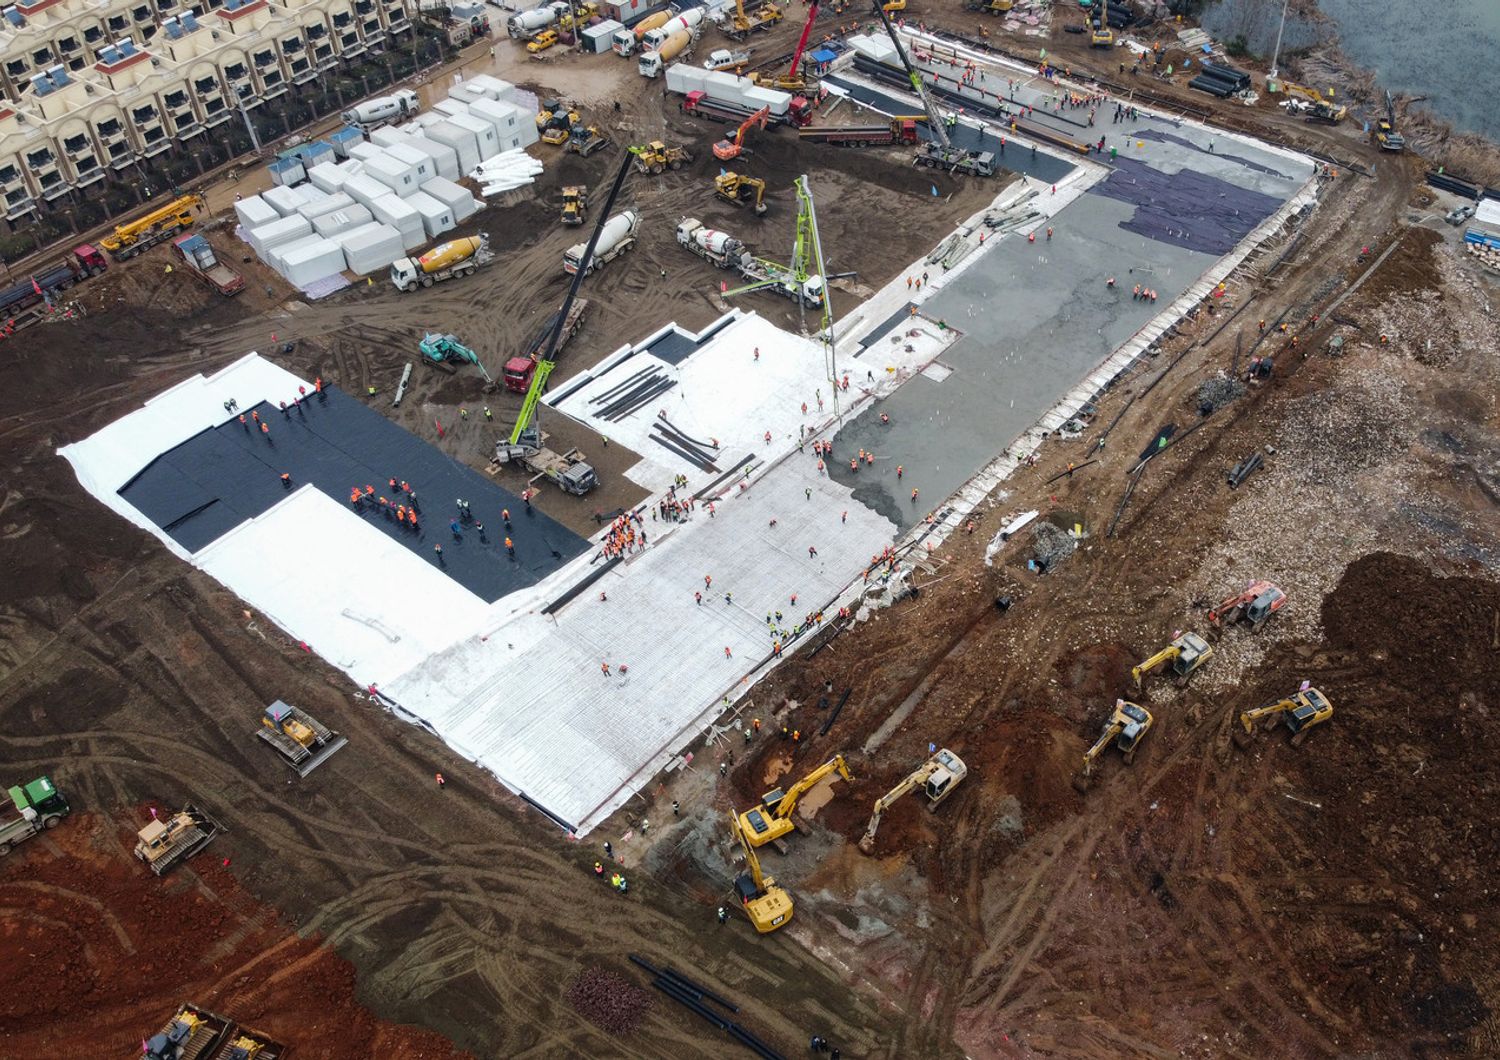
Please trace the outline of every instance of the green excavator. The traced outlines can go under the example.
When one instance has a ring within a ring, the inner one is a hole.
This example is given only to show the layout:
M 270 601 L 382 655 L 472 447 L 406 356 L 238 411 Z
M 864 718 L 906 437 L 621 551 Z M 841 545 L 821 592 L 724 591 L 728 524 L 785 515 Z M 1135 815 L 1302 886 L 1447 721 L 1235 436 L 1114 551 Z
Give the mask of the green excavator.
M 420 352 L 425 362 L 450 374 L 456 372 L 456 366 L 464 363 L 472 364 L 477 367 L 487 382 L 493 386 L 493 381 L 474 351 L 459 341 L 453 334 L 435 333 L 427 333 L 419 344 Z

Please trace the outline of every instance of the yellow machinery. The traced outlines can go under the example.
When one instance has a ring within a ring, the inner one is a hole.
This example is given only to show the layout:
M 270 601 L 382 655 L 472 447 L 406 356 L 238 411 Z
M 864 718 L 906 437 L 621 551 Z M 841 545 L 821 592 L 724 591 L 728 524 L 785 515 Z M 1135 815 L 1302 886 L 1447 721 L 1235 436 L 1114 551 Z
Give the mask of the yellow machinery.
M 541 142 L 553 146 L 562 146 L 567 143 L 571 134 L 570 129 L 563 127 L 553 126 L 546 129 L 540 137 Z
M 330 730 L 301 709 L 278 700 L 266 708 L 261 719 L 263 725 L 255 732 L 258 737 L 278 750 L 299 776 L 306 776 L 347 744 L 347 737 Z M 424 340 L 423 348 L 424 356 L 428 356 L 428 343 Z
M 778 788 L 763 795 L 759 806 L 739 815 L 740 831 L 748 845 L 757 847 L 778 841 L 781 837 L 795 830 L 792 816 L 801 797 L 826 777 L 836 772 L 847 782 L 854 781 L 842 755 L 838 754 L 812 771 L 786 791 Z
M 1302 101 L 1306 106 L 1304 111 L 1308 121 L 1330 124 L 1337 124 L 1345 120 L 1347 113 L 1346 107 L 1332 103 L 1330 99 L 1309 87 L 1286 81 L 1278 82 L 1280 88 L 1286 95 Z
M 1286 601 L 1286 594 L 1277 586 L 1268 580 L 1257 580 L 1250 583 L 1244 591 L 1226 598 L 1207 613 L 1208 621 L 1217 628 L 1222 624 L 1233 625 L 1243 622 L 1254 631 L 1258 631 L 1268 619 L 1282 608 Z
M 225 1052 L 213 1053 L 214 1049 L 221 1044 L 233 1033 L 234 1025 L 232 1021 L 195 1005 L 184 1004 L 157 1034 L 142 1040 L 142 1047 L 137 1054 L 147 1060 L 181 1060 L 224 1056 Z
M 536 124 L 540 133 L 558 127 L 569 129 L 581 123 L 581 115 L 575 110 L 570 109 L 568 104 L 556 99 L 542 101 L 541 109 L 536 116 Z
M 866 830 L 859 842 L 859 849 L 866 854 L 873 854 L 876 833 L 883 815 L 894 803 L 918 787 L 923 788 L 928 798 L 927 809 L 932 812 L 951 794 L 967 775 L 967 767 L 956 754 L 946 748 L 939 751 L 875 802 L 873 812 Z
M 763 179 L 726 171 L 715 177 L 715 191 L 719 198 L 738 206 L 751 205 L 756 216 L 763 216 L 768 210 L 763 201 L 766 185 Z
M 1153 717 L 1145 708 L 1132 702 L 1117 699 L 1112 712 L 1099 738 L 1084 754 L 1082 769 L 1073 779 L 1073 787 L 1081 793 L 1087 792 L 1095 776 L 1093 768 L 1095 760 L 1113 740 L 1122 754 L 1126 765 L 1131 765 L 1140 741 L 1152 726 Z
M 752 73 L 751 80 L 759 84 L 776 90 L 792 92 L 802 92 L 806 90 L 807 84 L 802 72 L 802 61 L 811 32 L 819 11 L 820 0 L 811 0 L 803 28 L 786 73 L 764 79 Z M 904 11 L 906 0 L 896 0 Z
M 1143 676 L 1170 662 L 1179 687 L 1185 685 L 1194 673 L 1214 656 L 1214 649 L 1200 636 L 1194 633 L 1186 633 L 1178 636 L 1165 648 L 1133 668 L 1132 674 L 1137 690 L 1141 689 Z
M 887 14 L 892 13 L 903 12 L 907 9 L 907 4 L 906 0 L 891 0 L 881 6 Z
M 562 187 L 561 223 L 567 226 L 575 226 L 582 225 L 586 219 L 587 201 L 587 186 L 579 185 Z
M 774 4 L 769 2 L 764 3 L 754 12 L 753 16 L 747 15 L 744 8 L 743 0 L 736 0 L 735 12 L 725 33 L 732 39 L 741 40 L 749 33 L 757 30 L 768 29 L 784 18 L 782 10 Z
M 1289 697 L 1239 713 L 1239 727 L 1233 733 L 1234 743 L 1241 749 L 1248 747 L 1254 735 L 1256 722 L 1269 718 L 1268 727 L 1274 727 L 1278 720 L 1283 720 L 1286 726 L 1293 734 L 1290 741 L 1293 746 L 1300 746 L 1309 730 L 1330 719 L 1334 711 L 1333 705 L 1320 690 L 1308 686 Z
M 684 147 L 668 147 L 661 141 L 654 141 L 646 145 L 630 148 L 635 167 L 641 172 L 657 176 L 667 169 L 677 170 L 693 161 L 693 156 Z
M 758 857 L 741 828 L 740 819 L 730 813 L 731 828 L 745 855 L 747 871 L 738 874 L 735 880 L 735 890 L 748 917 L 759 933 L 769 933 L 789 922 L 793 914 L 793 902 L 789 894 L 777 885 L 773 877 L 763 874 Z
M 1097 11 L 1091 16 L 1090 41 L 1091 46 L 1097 48 L 1112 48 L 1115 43 L 1114 34 L 1101 12 Z
M 712 149 L 714 156 L 722 161 L 728 161 L 739 157 L 743 150 L 743 143 L 746 132 L 753 127 L 765 128 L 770 114 L 769 106 L 761 108 L 743 121 L 729 138 L 715 143 Z
M 202 213 L 207 209 L 205 200 L 200 195 L 192 194 L 180 197 L 134 221 L 116 227 L 114 231 L 100 240 L 98 244 L 118 260 L 126 260 L 190 227 L 195 219 L 194 209 Z
M 577 23 L 581 25 L 587 24 L 588 20 L 599 14 L 597 5 L 591 0 L 584 0 L 584 2 L 576 4 L 572 11 L 565 11 L 559 17 L 557 25 L 563 31 L 571 30 L 575 23 L 575 14 Z
M 183 810 L 163 820 L 156 819 L 138 831 L 138 841 L 134 850 L 135 856 L 159 876 L 176 864 L 205 847 L 217 833 L 218 824 L 205 813 L 188 804 Z
M 966 6 L 968 10 L 975 11 L 995 16 L 1011 12 L 1013 5 L 1013 0 L 969 0 Z
M 1379 120 L 1376 125 L 1374 132 L 1375 139 L 1380 149 L 1399 153 L 1405 149 L 1405 139 L 1396 129 L 1394 101 L 1389 90 L 1385 95 L 1386 111 L 1386 117 Z

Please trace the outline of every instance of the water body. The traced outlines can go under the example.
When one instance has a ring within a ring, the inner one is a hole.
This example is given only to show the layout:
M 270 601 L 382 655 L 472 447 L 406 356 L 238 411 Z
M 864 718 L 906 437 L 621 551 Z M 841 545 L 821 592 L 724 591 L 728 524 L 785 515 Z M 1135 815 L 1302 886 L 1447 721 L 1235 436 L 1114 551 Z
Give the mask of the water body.
M 1500 95 L 1500 70 L 1493 47 L 1500 38 L 1500 3 L 1495 0 L 1443 0 L 1438 4 L 1402 2 L 1398 0 L 1319 0 L 1320 9 L 1335 22 L 1341 45 L 1354 62 L 1375 72 L 1381 86 L 1406 95 L 1427 97 L 1423 105 L 1462 131 L 1474 132 L 1500 142 L 1500 111 L 1493 103 Z M 1223 41 L 1243 34 L 1254 53 L 1270 57 L 1281 7 L 1263 0 L 1223 0 L 1203 13 L 1204 29 Z M 1323 36 L 1317 27 L 1288 16 L 1282 50 L 1312 46 Z

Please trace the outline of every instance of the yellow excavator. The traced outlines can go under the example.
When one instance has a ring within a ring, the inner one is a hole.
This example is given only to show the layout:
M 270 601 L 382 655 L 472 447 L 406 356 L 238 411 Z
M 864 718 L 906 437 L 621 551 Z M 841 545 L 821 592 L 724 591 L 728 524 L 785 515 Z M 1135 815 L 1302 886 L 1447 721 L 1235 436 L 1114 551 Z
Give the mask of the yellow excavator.
M 1096 759 L 1113 740 L 1121 752 L 1126 765 L 1131 765 L 1140 742 L 1153 725 L 1153 717 L 1145 708 L 1133 702 L 1117 699 L 1112 712 L 1099 738 L 1084 754 L 1082 769 L 1074 777 L 1072 783 L 1074 788 L 1081 793 L 1087 792 L 1095 777 L 1093 766 Z
M 1330 99 L 1310 87 L 1282 80 L 1278 85 L 1285 94 L 1302 102 L 1300 110 L 1305 116 L 1307 121 L 1328 124 L 1338 124 L 1347 118 L 1347 108 L 1333 103 Z
M 860 850 L 868 855 L 873 853 L 876 833 L 883 815 L 894 803 L 918 787 L 923 788 L 928 798 L 927 809 L 932 812 L 951 794 L 967 775 L 967 765 L 953 752 L 944 747 L 875 802 L 867 829 L 858 844 Z
M 1293 746 L 1300 746 L 1311 729 L 1329 720 L 1335 712 L 1330 700 L 1317 688 L 1307 687 L 1286 698 L 1239 713 L 1239 727 L 1233 731 L 1233 742 L 1242 750 L 1247 748 L 1253 740 L 1256 723 L 1269 718 L 1268 727 L 1274 727 L 1278 720 L 1283 720 L 1286 726 L 1293 734 L 1290 741 Z
M 785 835 L 795 830 L 792 816 L 801 797 L 826 777 L 836 772 L 847 782 L 852 782 L 853 778 L 841 753 L 836 755 L 808 774 L 786 791 L 778 788 L 764 794 L 759 805 L 739 815 L 740 831 L 749 845 L 759 847 L 769 843 L 776 843 Z
M 139 218 L 118 227 L 98 241 L 99 245 L 118 260 L 126 260 L 190 227 L 195 221 L 194 211 L 207 212 L 206 201 L 196 193 L 181 197 Z
M 1185 686 L 1193 674 L 1213 657 L 1215 649 L 1196 633 L 1185 633 L 1178 636 L 1165 648 L 1133 668 L 1132 674 L 1137 690 L 1141 689 L 1143 676 L 1170 662 L 1179 687 Z
M 730 812 L 731 829 L 745 856 L 747 871 L 739 873 L 735 880 L 735 890 L 749 919 L 759 933 L 769 933 L 787 924 L 793 916 L 793 902 L 791 896 L 777 885 L 773 877 L 763 874 L 758 857 L 741 827 L 739 817 Z
M 763 216 L 768 209 L 763 200 L 767 183 L 761 178 L 747 176 L 726 170 L 714 178 L 715 194 L 720 198 L 737 206 L 750 205 L 756 216 Z

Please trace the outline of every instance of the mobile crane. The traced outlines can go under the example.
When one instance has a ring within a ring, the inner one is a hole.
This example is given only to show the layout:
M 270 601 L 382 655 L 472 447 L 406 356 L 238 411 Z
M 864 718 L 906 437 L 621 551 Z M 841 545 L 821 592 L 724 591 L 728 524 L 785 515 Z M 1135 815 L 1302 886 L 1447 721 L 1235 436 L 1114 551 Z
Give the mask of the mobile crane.
M 930 130 L 938 143 L 924 142 L 915 158 L 915 163 L 932 168 L 944 168 L 951 172 L 982 176 L 993 176 L 995 172 L 995 160 L 992 152 L 985 151 L 971 152 L 953 145 L 947 134 L 945 124 L 935 107 L 919 73 L 914 67 L 884 8 L 877 3 L 875 7 L 883 25 L 897 52 L 913 89 L 922 102 Z
M 178 198 L 138 219 L 116 227 L 111 233 L 100 240 L 98 244 L 117 260 L 126 260 L 176 235 L 193 224 L 195 219 L 194 209 L 203 213 L 207 208 L 206 202 L 199 194 L 190 194 Z
M 1213 657 L 1214 649 L 1200 635 L 1189 632 L 1177 636 L 1168 646 L 1133 668 L 1132 674 L 1137 690 L 1141 689 L 1143 677 L 1161 666 L 1170 662 L 1178 685 L 1183 687 L 1195 672 Z
M 791 63 L 786 74 L 765 79 L 752 76 L 752 80 L 774 89 L 791 92 L 802 92 L 806 90 L 807 84 L 802 72 L 801 65 L 808 40 L 819 10 L 819 0 L 812 0 L 803 29 L 792 57 Z
M 731 829 L 745 856 L 747 871 L 739 873 L 735 879 L 735 890 L 748 917 L 758 932 L 764 934 L 776 930 L 789 922 L 793 914 L 793 902 L 789 893 L 777 885 L 774 878 L 764 874 L 754 848 L 748 841 L 737 816 L 731 812 L 729 816 Z
M 1141 740 L 1153 725 L 1153 717 L 1143 706 L 1117 698 L 1110 717 L 1107 721 L 1099 738 L 1084 754 L 1082 769 L 1074 777 L 1072 782 L 1074 789 L 1085 794 L 1094 780 L 1093 764 L 1095 760 L 1113 740 L 1122 753 L 1126 765 L 1131 765 Z
M 747 15 L 744 8 L 743 0 L 735 0 L 735 11 L 728 26 L 722 29 L 731 40 L 738 41 L 744 40 L 749 33 L 760 30 L 768 30 L 785 17 L 782 11 L 776 4 L 769 2 L 763 3 L 755 12 L 753 18 Z
M 759 806 L 741 813 L 739 817 L 740 830 L 750 846 L 759 847 L 768 843 L 778 843 L 781 837 L 795 830 L 792 816 L 801 797 L 826 777 L 836 772 L 848 783 L 854 780 L 841 753 L 835 756 L 812 771 L 786 791 L 777 788 L 763 795 Z
M 1308 731 L 1332 718 L 1334 710 L 1330 700 L 1317 688 L 1306 687 L 1288 697 L 1241 712 L 1238 717 L 1239 727 L 1233 733 L 1233 741 L 1239 749 L 1246 749 L 1252 741 L 1257 721 L 1268 718 L 1271 728 L 1281 719 L 1293 734 L 1290 741 L 1293 746 L 1300 746 L 1305 739 Z
M 730 161 L 739 157 L 744 149 L 743 142 L 746 132 L 752 127 L 765 128 L 770 114 L 769 106 L 761 108 L 745 119 L 729 137 L 714 144 L 712 150 L 715 157 L 722 161 Z
M 920 787 L 925 791 L 928 800 L 927 809 L 932 812 L 951 794 L 967 775 L 967 767 L 955 753 L 945 748 L 940 750 L 875 802 L 871 818 L 864 834 L 859 841 L 859 849 L 866 854 L 873 854 L 877 829 L 885 812 L 905 795 Z
M 1280 610 L 1286 603 L 1286 593 L 1269 580 L 1254 580 L 1244 590 L 1225 599 L 1207 613 L 1208 621 L 1216 628 L 1222 624 L 1233 625 L 1242 621 L 1254 631 L 1259 631 L 1266 621 Z

